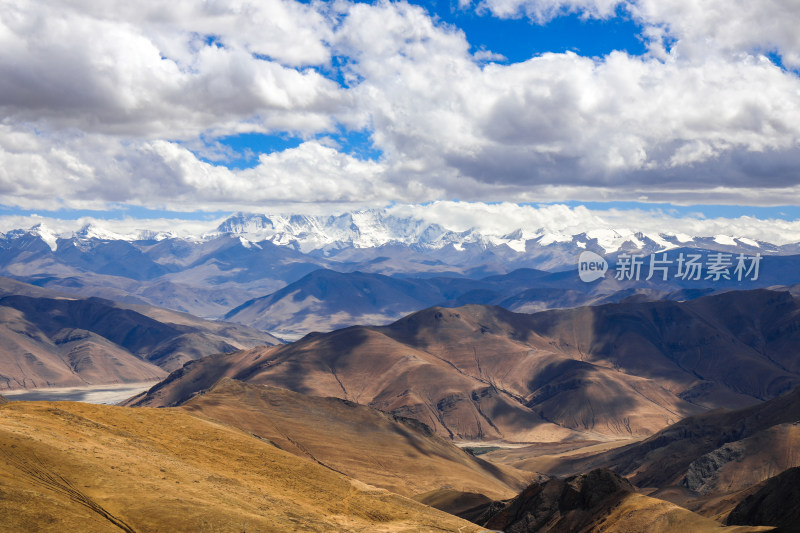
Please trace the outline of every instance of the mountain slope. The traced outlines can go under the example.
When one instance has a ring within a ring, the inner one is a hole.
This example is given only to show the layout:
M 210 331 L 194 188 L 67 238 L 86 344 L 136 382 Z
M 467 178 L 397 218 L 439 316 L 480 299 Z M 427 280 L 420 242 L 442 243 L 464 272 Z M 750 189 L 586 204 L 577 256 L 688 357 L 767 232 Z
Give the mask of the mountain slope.
M 269 295 L 247 301 L 226 314 L 225 319 L 274 333 L 285 338 L 296 338 L 313 331 L 328 331 L 354 325 L 379 325 L 392 322 L 412 312 L 436 305 L 455 307 L 470 304 L 497 304 L 510 308 L 535 306 L 540 309 L 592 303 L 600 297 L 577 290 L 564 293 L 562 276 L 526 268 L 516 270 L 505 275 L 474 279 L 459 277 L 391 277 L 375 273 L 357 272 L 339 272 L 327 269 L 317 270 Z M 577 286 L 589 290 L 589 286 Z
M 300 332 L 317 331 L 328 331 L 356 324 L 386 323 L 414 311 L 437 303 L 442 297 L 442 292 L 435 282 L 427 280 L 403 280 L 375 274 L 353 273 L 345 274 L 327 270 L 318 270 L 270 295 L 248 301 L 227 313 L 225 319 L 288 337 L 295 336 Z
M 560 351 L 585 360 L 645 377 L 657 377 L 666 388 L 694 402 L 712 407 L 746 405 L 756 399 L 770 399 L 800 384 L 800 362 L 795 356 L 800 347 L 800 304 L 790 293 L 781 291 L 754 290 L 728 292 L 684 302 L 658 302 L 626 303 L 541 312 L 531 316 L 526 326 L 538 334 L 551 339 Z
M 389 492 L 369 486 L 282 450 L 239 430 L 176 410 L 133 409 L 66 402 L 14 402 L 0 406 L 0 484 L 4 493 L 0 503 L 0 521 L 6 530 L 23 533 L 38 531 L 125 532 L 158 531 L 193 532 L 289 531 L 384 532 L 448 531 L 479 532 L 481 528 Z
M 442 435 L 457 439 L 502 439 L 528 442 L 569 438 L 578 430 L 601 435 L 645 435 L 698 409 L 683 401 L 651 381 L 593 364 L 574 360 L 554 350 L 548 339 L 530 335 L 525 340 L 516 327 L 529 318 L 497 308 L 469 306 L 455 310 L 434 308 L 414 314 L 391 325 L 379 328 L 352 327 L 322 335 L 313 335 L 283 347 L 240 352 L 226 357 L 213 357 L 187 365 L 136 402 L 143 405 L 176 405 L 188 399 L 195 391 L 207 388 L 224 376 L 259 384 L 275 385 L 308 394 L 335 396 L 422 421 Z
M 498 307 L 470 306 L 454 309 L 430 308 L 383 327 L 353 327 L 324 334 L 310 335 L 289 345 L 216 357 L 183 368 L 139 401 L 149 405 L 177 405 L 224 376 L 316 395 L 340 397 L 424 422 L 438 433 L 455 439 L 506 440 L 529 442 L 567 438 L 579 431 L 595 438 L 645 436 L 689 415 L 711 408 L 750 405 L 775 396 L 800 383 L 800 368 L 792 356 L 800 347 L 800 304 L 787 292 L 758 290 L 724 293 L 686 302 L 629 302 L 527 315 L 512 313 Z
M 639 486 L 661 487 L 680 484 L 693 462 L 729 443 L 736 443 L 755 436 L 764 431 L 776 431 L 780 425 L 788 424 L 792 425 L 800 419 L 800 387 L 773 400 L 735 411 L 708 413 L 688 418 L 650 437 L 641 443 L 612 453 L 608 458 L 622 474 L 633 474 L 631 480 Z M 790 440 L 764 438 L 762 445 L 768 441 L 774 448 L 776 455 L 783 455 L 791 461 L 800 459 L 796 453 L 792 454 L 795 428 L 785 427 Z M 777 472 L 761 471 L 765 479 Z
M 525 485 L 530 476 L 509 468 L 497 467 L 473 456 L 435 435 L 426 427 L 413 420 L 394 417 L 368 407 L 334 398 L 323 398 L 295 393 L 284 389 L 256 386 L 232 380 L 222 380 L 211 389 L 194 397 L 181 407 L 187 411 L 231 425 L 303 458 L 307 458 L 366 483 L 409 497 L 445 487 L 462 492 L 477 492 L 494 499 L 510 497 Z
M 279 341 L 267 334 L 238 325 L 207 321 L 176 312 L 144 306 L 128 306 L 97 298 L 81 299 L 63 296 L 48 290 L 4 279 L 0 280 L 0 346 L 0 387 L 9 389 L 135 382 L 161 379 L 184 362 L 211 354 Z
M 163 379 L 168 372 L 153 364 L 142 360 L 124 348 L 87 330 L 76 328 L 61 328 L 48 334 L 40 329 L 34 319 L 29 319 L 26 313 L 0 302 L 0 387 L 7 389 L 61 386 L 78 386 L 88 384 L 134 382 Z
M 489 512 L 491 517 L 476 520 L 486 527 L 511 533 L 541 533 L 616 532 L 667 533 L 680 530 L 696 532 L 739 532 L 769 531 L 773 528 L 747 527 L 724 527 L 719 523 L 663 501 L 638 494 L 628 481 L 609 470 L 598 469 L 581 475 L 565 479 L 552 479 L 542 483 L 534 483 L 495 513 Z
M 727 519 L 727 523 L 731 525 L 754 524 L 761 524 L 777 526 L 776 533 L 797 533 L 800 529 L 800 468 L 795 467 L 787 470 L 763 483 L 756 492 L 743 500 L 730 514 Z
M 708 516 L 722 519 L 743 499 L 752 495 L 763 481 L 785 470 L 800 466 L 800 387 L 784 395 L 743 409 L 711 412 L 689 417 L 660 431 L 643 441 L 607 452 L 589 453 L 545 461 L 527 460 L 502 461 L 524 469 L 537 468 L 554 475 L 567 475 L 598 467 L 611 468 L 639 487 L 648 489 L 651 495 L 668 500 Z M 486 456 L 495 461 L 502 458 L 489 452 Z

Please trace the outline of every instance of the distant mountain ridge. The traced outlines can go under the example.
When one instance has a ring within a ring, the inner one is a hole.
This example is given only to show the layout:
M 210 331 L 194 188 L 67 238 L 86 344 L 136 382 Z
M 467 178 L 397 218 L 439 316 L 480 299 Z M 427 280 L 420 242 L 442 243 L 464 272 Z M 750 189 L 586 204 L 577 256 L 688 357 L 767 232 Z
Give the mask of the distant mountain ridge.
M 589 228 L 577 233 L 552 228 L 522 227 L 504 233 L 476 228 L 455 230 L 418 218 L 393 215 L 383 209 L 362 209 L 335 215 L 302 215 L 234 213 L 212 230 L 182 237 L 174 232 L 155 231 L 145 228 L 124 235 L 89 223 L 77 231 L 59 233 L 40 223 L 28 229 L 15 229 L 0 235 L 0 239 L 8 241 L 30 235 L 37 236 L 55 252 L 61 240 L 89 241 L 93 240 L 156 241 L 176 238 L 193 242 L 205 241 L 224 235 L 238 236 L 251 245 L 266 241 L 282 246 L 289 246 L 304 253 L 316 251 L 328 256 L 344 248 L 377 248 L 389 245 L 401 245 L 423 250 L 435 250 L 451 247 L 456 251 L 463 251 L 463 247 L 476 246 L 487 248 L 505 246 L 518 253 L 533 252 L 532 248 L 558 245 L 599 251 L 608 254 L 628 250 L 648 253 L 680 247 L 757 252 L 769 254 L 790 254 L 800 252 L 800 243 L 780 244 L 733 235 L 689 235 L 665 230 L 661 232 L 644 232 L 626 228 Z
M 507 234 L 473 229 L 457 231 L 413 217 L 400 217 L 383 210 L 359 210 L 335 216 L 235 214 L 204 234 L 186 235 L 144 229 L 121 234 L 93 225 L 62 235 L 41 224 L 27 230 L 15 229 L 0 235 L 0 275 L 84 297 L 93 296 L 129 303 L 164 307 L 208 318 L 221 318 L 248 301 L 272 295 L 314 271 L 324 269 L 344 274 L 418 278 L 413 284 L 421 287 L 423 278 L 467 278 L 475 280 L 525 269 L 548 271 L 553 276 L 546 285 L 515 288 L 507 284 L 501 292 L 483 282 L 452 297 L 427 298 L 420 306 L 403 308 L 391 313 L 370 314 L 353 315 L 346 309 L 334 309 L 334 314 L 352 315 L 353 321 L 339 320 L 330 324 L 383 323 L 405 313 L 431 305 L 498 304 L 522 312 L 592 303 L 606 297 L 624 299 L 621 289 L 630 291 L 629 297 L 655 288 L 658 297 L 680 289 L 708 289 L 710 283 L 662 284 L 614 280 L 613 266 L 624 254 L 697 253 L 761 254 L 764 259 L 758 284 L 714 283 L 714 289 L 763 287 L 800 284 L 800 244 L 772 244 L 735 236 L 695 236 L 667 233 L 644 233 L 626 229 L 588 229 L 578 234 L 543 228 L 520 228 Z M 600 284 L 583 284 L 577 277 L 577 260 L 584 251 L 592 251 L 608 259 L 612 270 Z M 536 289 L 536 293 L 523 294 L 523 289 Z M 554 294 L 559 289 L 576 292 Z
M 404 277 L 365 272 L 339 272 L 328 269 L 319 269 L 271 294 L 249 300 L 228 312 L 224 319 L 267 331 L 291 341 L 313 331 L 326 331 L 356 325 L 381 325 L 390 323 L 414 311 L 433 306 L 454 307 L 473 304 L 496 305 L 515 312 L 531 313 L 551 309 L 569 308 L 624 301 L 689 300 L 706 295 L 733 289 L 750 289 L 800 283 L 800 256 L 774 256 L 769 258 L 768 266 L 757 281 L 721 280 L 717 282 L 673 279 L 621 281 L 611 276 L 590 284 L 580 281 L 574 271 L 550 272 L 527 268 L 518 269 L 506 274 L 474 279 L 459 277 Z
M 266 344 L 277 344 L 279 340 L 265 333 L 235 324 L 208 321 L 172 311 L 146 306 L 126 305 L 99 298 L 75 298 L 0 277 L 0 389 L 36 388 L 93 385 L 158 380 L 187 361 L 213 354 Z

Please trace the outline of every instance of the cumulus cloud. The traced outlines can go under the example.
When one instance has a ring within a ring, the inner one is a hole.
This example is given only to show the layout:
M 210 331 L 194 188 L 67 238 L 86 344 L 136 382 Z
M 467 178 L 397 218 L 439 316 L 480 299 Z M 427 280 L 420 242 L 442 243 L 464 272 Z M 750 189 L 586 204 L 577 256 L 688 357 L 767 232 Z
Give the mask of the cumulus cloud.
M 277 1 L 258 4 L 178 1 L 165 4 L 153 1 L 137 2 L 4 2 L 0 23 L 0 108 L 6 121 L 36 123 L 41 127 L 76 128 L 82 131 L 155 138 L 189 138 L 209 130 L 222 134 L 252 130 L 260 131 L 281 130 L 310 133 L 333 128 L 336 121 L 333 116 L 347 106 L 347 96 L 338 84 L 312 69 L 291 68 L 300 64 L 327 62 L 329 52 L 322 42 L 328 32 L 320 14 L 307 5 Z
M 541 24 L 566 13 L 604 19 L 624 12 L 638 22 L 651 48 L 643 57 L 616 52 L 597 59 L 570 53 L 547 53 L 510 65 L 493 50 L 473 48 L 462 30 L 438 21 L 422 8 L 402 2 L 352 3 L 347 1 L 302 3 L 289 0 L 140 2 L 69 0 L 59 2 L 0 0 L 0 190 L 5 205 L 97 208 L 118 203 L 189 209 L 244 209 L 262 203 L 336 202 L 344 204 L 429 201 L 439 199 L 542 201 L 647 198 L 652 201 L 770 204 L 800 201 L 800 78 L 775 64 L 763 54 L 777 52 L 786 66 L 800 65 L 797 7 L 787 0 L 761 2 L 666 0 L 484 0 L 470 4 L 486 16 L 526 16 Z M 227 152 L 216 140 L 240 132 L 290 133 L 305 140 L 299 147 L 260 156 L 253 169 L 233 170 L 207 161 Z M 364 129 L 382 157 L 366 161 L 324 139 L 335 132 Z
M 605 19 L 623 13 L 643 25 L 643 36 L 651 41 L 652 50 L 664 54 L 664 39 L 675 45 L 683 58 L 703 59 L 709 55 L 722 52 L 730 56 L 773 51 L 782 54 L 784 64 L 795 68 L 800 66 L 800 34 L 796 31 L 800 8 L 794 0 L 767 0 L 756 2 L 744 0 L 705 0 L 701 2 L 693 0 L 481 0 L 474 3 L 476 9 L 504 18 L 527 17 L 539 24 L 543 24 L 559 16 L 576 12 L 583 17 Z
M 698 237 L 711 237 L 723 235 L 764 241 L 779 245 L 798 242 L 800 235 L 800 222 L 776 219 L 763 219 L 747 216 L 733 218 L 723 217 L 707 218 L 700 213 L 683 216 L 672 215 L 657 209 L 650 210 L 642 208 L 626 209 L 591 209 L 581 205 L 572 207 L 561 204 L 549 205 L 521 205 L 507 202 L 492 204 L 477 202 L 439 201 L 424 205 L 402 204 L 387 208 L 390 214 L 417 218 L 456 231 L 476 230 L 486 235 L 503 236 L 522 229 L 524 235 L 545 234 L 574 235 L 602 230 L 613 230 L 626 234 L 630 232 L 641 232 L 656 235 L 663 233 L 688 235 Z
M 721 53 L 734 58 L 741 55 L 774 51 L 782 55 L 784 64 L 795 68 L 800 67 L 800 35 L 797 31 L 797 23 L 800 16 L 800 6 L 792 0 L 767 0 L 756 2 L 741 0 L 714 0 L 699 2 L 688 0 L 640 0 L 627 3 L 633 16 L 649 28 L 651 37 L 668 38 L 675 41 L 676 51 L 686 58 L 701 60 L 710 54 Z
M 106 205 L 124 203 L 183 211 L 196 209 L 217 210 L 256 209 L 260 206 L 279 203 L 347 203 L 356 198 L 362 201 L 383 204 L 397 197 L 414 197 L 413 183 L 403 186 L 382 181 L 383 165 L 379 162 L 358 159 L 315 141 L 308 141 L 295 148 L 261 156 L 255 168 L 233 170 L 199 160 L 193 153 L 176 143 L 162 140 L 120 141 L 99 135 L 44 137 L 32 131 L 20 132 L 0 125 L 0 192 L 6 202 L 26 208 L 55 209 L 66 207 L 102 210 Z M 422 195 L 435 194 L 427 189 Z
M 730 61 L 715 55 L 703 63 L 684 62 L 677 58 L 633 57 L 619 51 L 599 60 L 570 53 L 544 54 L 521 63 L 478 65 L 471 59 L 463 34 L 456 29 L 434 25 L 421 9 L 400 3 L 376 6 L 354 5 L 340 31 L 339 46 L 358 59 L 351 68 L 364 81 L 354 90 L 371 114 L 376 144 L 388 154 L 398 181 L 409 175 L 430 175 L 465 197 L 480 198 L 487 194 L 496 199 L 552 188 L 635 188 L 629 194 L 657 193 L 664 188 L 692 189 L 703 195 L 717 186 L 744 187 L 796 186 L 798 177 L 779 172 L 784 160 L 797 158 L 800 136 L 800 105 L 787 95 L 800 94 L 800 79 L 757 55 Z
M 571 13 L 580 13 L 587 17 L 606 18 L 614 14 L 618 6 L 625 3 L 621 0 L 482 0 L 476 3 L 478 11 L 488 11 L 497 16 L 507 18 L 525 16 L 541 24 L 559 16 Z

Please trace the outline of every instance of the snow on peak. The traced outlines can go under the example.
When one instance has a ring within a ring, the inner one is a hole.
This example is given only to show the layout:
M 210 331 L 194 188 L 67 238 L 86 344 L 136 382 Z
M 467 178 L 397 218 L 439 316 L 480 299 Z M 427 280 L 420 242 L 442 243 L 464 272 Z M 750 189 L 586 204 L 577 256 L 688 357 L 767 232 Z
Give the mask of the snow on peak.
M 362 209 L 331 215 L 235 213 L 223 221 L 211 224 L 203 221 L 179 223 L 164 219 L 152 220 L 154 228 L 140 229 L 130 223 L 146 225 L 145 221 L 79 219 L 74 225 L 83 224 L 77 232 L 60 222 L 64 238 L 72 237 L 82 246 L 91 246 L 92 240 L 157 241 L 176 237 L 191 242 L 200 242 L 222 236 L 240 238 L 243 246 L 253 247 L 266 241 L 306 253 L 314 251 L 329 255 L 346 248 L 371 248 L 385 246 L 408 246 L 420 250 L 465 250 L 476 251 L 505 246 L 518 253 L 536 253 L 536 248 L 549 247 L 570 250 L 588 249 L 607 254 L 623 252 L 654 253 L 682 246 L 726 249 L 730 246 L 758 247 L 762 245 L 772 249 L 771 241 L 743 227 L 729 225 L 718 220 L 656 223 L 646 219 L 632 228 L 630 219 L 610 212 L 600 216 L 581 208 L 572 209 L 566 206 L 547 206 L 536 208 L 529 206 L 454 204 L 444 206 L 436 204 L 427 206 L 403 206 L 380 209 Z M 53 250 L 57 249 L 59 234 L 40 223 L 27 230 L 10 230 L 4 238 L 11 239 L 36 234 Z M 788 237 L 781 237 L 783 244 L 798 242 L 787 232 Z
M 57 249 L 58 234 L 43 224 L 36 224 L 31 230 L 35 231 L 40 237 L 50 248 L 54 253 Z
M 124 235 L 99 227 L 90 223 L 85 225 L 73 235 L 79 239 L 94 239 L 110 241 L 113 240 L 136 240 L 138 236 L 137 234 L 130 234 Z
M 760 245 L 757 241 L 747 238 L 743 237 L 739 237 L 738 240 L 740 242 L 753 247 L 760 247 Z
M 291 246 L 303 252 L 321 250 L 326 253 L 346 247 L 367 248 L 393 244 L 419 247 L 423 249 L 440 249 L 450 246 L 462 251 L 467 244 L 485 248 L 505 245 L 519 253 L 529 252 L 529 240 L 540 246 L 573 246 L 582 248 L 593 246 L 606 253 L 614 253 L 623 250 L 640 250 L 646 254 L 670 249 L 694 241 L 695 237 L 679 233 L 645 233 L 626 228 L 603 227 L 599 222 L 595 227 L 579 233 L 576 225 L 571 222 L 569 227 L 558 228 L 554 223 L 533 232 L 523 227 L 501 233 L 478 227 L 457 230 L 410 214 L 403 215 L 379 209 L 363 209 L 330 216 L 256 214 L 236 213 L 220 224 L 212 235 L 230 234 L 242 237 L 252 244 L 266 240 L 278 245 Z
M 694 237 L 691 236 L 684 233 L 676 233 L 671 235 L 676 239 L 679 243 L 688 243 L 693 241 Z
M 426 223 L 418 219 L 397 217 L 389 214 L 382 210 L 365 209 L 332 216 L 290 215 L 249 215 L 237 213 L 218 226 L 216 234 L 232 234 L 244 237 L 251 242 L 267 240 L 279 245 L 292 245 L 304 252 L 319 249 L 344 246 L 352 246 L 358 248 L 371 248 L 393 243 L 410 245 L 415 244 L 435 248 L 443 247 L 453 241 L 449 231 L 436 224 Z
M 39 223 L 26 230 L 18 229 L 9 231 L 5 236 L 10 239 L 15 239 L 23 237 L 26 235 L 34 235 L 38 237 L 47 244 L 51 251 L 55 252 L 57 249 L 57 242 L 59 235 L 42 223 Z
M 738 244 L 732 237 L 724 235 L 717 235 L 712 239 L 718 244 L 729 246 L 737 246 Z

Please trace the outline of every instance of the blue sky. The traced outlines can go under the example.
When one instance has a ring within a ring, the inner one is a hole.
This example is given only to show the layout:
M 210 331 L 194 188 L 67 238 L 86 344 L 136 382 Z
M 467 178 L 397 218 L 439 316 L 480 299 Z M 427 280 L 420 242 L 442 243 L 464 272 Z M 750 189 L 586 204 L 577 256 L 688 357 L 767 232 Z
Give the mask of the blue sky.
M 15 16 L 0 20 L 0 194 L 0 215 L 22 217 L 37 214 L 63 218 L 176 218 L 201 221 L 234 211 L 328 211 L 459 199 L 463 202 L 583 206 L 596 210 L 646 210 L 670 215 L 794 220 L 800 218 L 800 75 L 800 6 L 789 0 L 776 0 L 766 5 L 738 0 L 526 0 L 337 2 L 253 1 L 244 10 L 229 4 L 215 9 L 198 0 L 124 2 L 111 0 L 102 6 L 49 5 L 9 0 Z
M 473 51 L 485 49 L 505 56 L 509 62 L 522 62 L 534 56 L 549 52 L 559 53 L 569 51 L 588 57 L 602 57 L 615 50 L 621 50 L 633 55 L 643 55 L 646 50 L 641 35 L 642 27 L 621 9 L 617 9 L 615 16 L 603 19 L 588 18 L 578 13 L 566 13 L 545 23 L 538 23 L 522 16 L 514 18 L 499 18 L 467 8 L 459 8 L 447 0 L 423 1 L 414 2 L 433 13 L 435 17 L 464 31 Z
M 499 18 L 467 8 L 459 8 L 448 0 L 431 1 L 422 0 L 410 3 L 422 6 L 437 22 L 450 25 L 463 31 L 473 53 L 484 49 L 504 57 L 494 60 L 501 63 L 517 63 L 545 53 L 559 53 L 570 52 L 587 57 L 602 57 L 614 51 L 620 51 L 639 56 L 645 54 L 646 48 L 641 33 L 643 28 L 620 8 L 615 16 L 605 19 L 589 18 L 577 13 L 564 14 L 546 23 L 538 23 L 524 17 L 510 18 Z M 258 154 L 271 153 L 299 146 L 305 140 L 286 131 L 269 134 L 246 133 L 213 140 L 233 150 L 232 157 L 214 161 L 230 168 L 251 168 L 258 165 Z M 320 134 L 320 138 L 330 137 L 335 140 L 342 151 L 360 158 L 378 159 L 382 153 L 380 149 L 372 145 L 369 130 L 351 131 L 341 129 L 334 135 Z M 341 83 L 345 83 L 336 67 L 338 57 L 334 59 L 332 68 L 320 70 Z M 207 41 L 218 45 L 215 38 Z

